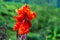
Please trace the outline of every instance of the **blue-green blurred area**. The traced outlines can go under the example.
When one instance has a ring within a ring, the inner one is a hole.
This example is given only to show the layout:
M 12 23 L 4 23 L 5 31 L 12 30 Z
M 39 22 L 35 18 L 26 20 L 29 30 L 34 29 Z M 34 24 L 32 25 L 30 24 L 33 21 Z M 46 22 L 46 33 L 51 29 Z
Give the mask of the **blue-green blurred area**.
M 3 39 L 8 40 L 16 40 L 16 33 L 17 32 L 13 31 L 14 23 L 16 22 L 14 18 L 15 14 L 16 15 L 18 14 L 14 11 L 24 5 L 26 3 L 30 6 L 31 10 L 36 12 L 37 17 L 31 21 L 32 23 L 32 27 L 30 29 L 31 32 L 27 34 L 29 35 L 27 35 L 29 40 L 60 40 L 60 0 L 0 0 L 0 38 L 2 35 L 2 39 L 5 40 Z

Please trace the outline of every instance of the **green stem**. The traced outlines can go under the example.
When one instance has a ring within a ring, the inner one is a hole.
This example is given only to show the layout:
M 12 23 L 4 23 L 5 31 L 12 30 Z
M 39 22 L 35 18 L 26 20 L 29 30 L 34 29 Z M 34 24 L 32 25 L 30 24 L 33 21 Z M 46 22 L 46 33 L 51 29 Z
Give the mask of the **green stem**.
M 16 39 L 17 40 L 18 40 L 18 32 L 17 30 Z

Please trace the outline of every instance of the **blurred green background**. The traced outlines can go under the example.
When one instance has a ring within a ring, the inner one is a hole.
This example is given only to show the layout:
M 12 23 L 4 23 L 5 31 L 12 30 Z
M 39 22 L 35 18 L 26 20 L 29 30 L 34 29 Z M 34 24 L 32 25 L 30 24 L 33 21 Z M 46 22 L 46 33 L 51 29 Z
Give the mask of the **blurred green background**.
M 37 17 L 31 21 L 32 23 L 32 27 L 30 29 L 31 32 L 27 35 L 29 40 L 60 40 L 60 0 L 0 0 L 0 38 L 2 35 L 2 39 L 5 40 L 16 40 L 16 32 L 13 31 L 13 29 L 15 21 L 14 16 L 18 14 L 15 12 L 15 9 L 17 9 L 24 5 L 26 3 L 30 6 L 31 10 L 36 12 Z

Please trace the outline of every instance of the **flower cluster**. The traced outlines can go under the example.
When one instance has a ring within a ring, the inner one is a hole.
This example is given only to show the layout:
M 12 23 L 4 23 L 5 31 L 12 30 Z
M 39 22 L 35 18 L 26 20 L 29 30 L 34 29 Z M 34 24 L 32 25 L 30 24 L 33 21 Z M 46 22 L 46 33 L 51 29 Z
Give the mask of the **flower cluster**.
M 18 15 L 13 17 L 16 19 L 16 22 L 13 29 L 15 30 L 13 31 L 18 31 L 18 34 L 22 35 L 20 34 L 26 34 L 30 32 L 29 28 L 32 26 L 31 21 L 32 19 L 36 17 L 36 13 L 31 11 L 29 6 L 25 4 L 23 7 L 17 10 L 16 11 Z

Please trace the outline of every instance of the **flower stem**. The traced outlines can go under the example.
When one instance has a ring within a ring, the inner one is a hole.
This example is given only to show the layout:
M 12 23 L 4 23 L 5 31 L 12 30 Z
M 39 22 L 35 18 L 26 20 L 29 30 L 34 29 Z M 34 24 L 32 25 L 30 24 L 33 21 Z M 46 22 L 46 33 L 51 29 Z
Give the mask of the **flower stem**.
M 27 35 L 25 34 L 24 35 L 20 35 L 22 36 L 18 39 L 21 40 L 27 40 Z
M 16 36 L 16 40 L 18 40 L 18 32 L 17 30 Z

